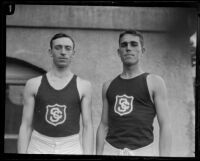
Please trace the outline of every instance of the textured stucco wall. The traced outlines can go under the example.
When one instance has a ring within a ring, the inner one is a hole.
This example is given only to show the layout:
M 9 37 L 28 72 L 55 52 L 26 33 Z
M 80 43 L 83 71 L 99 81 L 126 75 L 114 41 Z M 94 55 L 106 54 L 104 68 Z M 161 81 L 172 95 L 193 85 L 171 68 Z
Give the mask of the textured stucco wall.
M 62 6 L 54 8 L 43 7 L 37 6 L 36 11 L 36 15 L 32 15 L 32 23 L 29 16 L 33 13 L 34 8 L 30 6 L 23 7 L 19 6 L 21 14 L 17 13 L 13 18 L 12 16 L 7 19 L 6 55 L 23 59 L 47 70 L 51 67 L 51 59 L 48 53 L 50 37 L 58 32 L 65 32 L 73 37 L 76 43 L 76 55 L 72 64 L 72 71 L 76 73 L 80 76 L 91 81 L 93 85 L 93 121 L 96 135 L 96 129 L 99 123 L 102 108 L 101 95 L 101 90 L 103 82 L 114 77 L 122 71 L 120 60 L 117 55 L 118 37 L 120 31 L 116 29 L 131 28 L 131 27 L 139 29 L 144 33 L 146 52 L 143 57 L 142 64 L 144 70 L 160 75 L 165 79 L 168 91 L 170 113 L 172 128 L 173 139 L 172 150 L 172 156 L 193 156 L 194 146 L 194 130 L 191 121 L 191 109 L 194 109 L 194 103 L 192 81 L 192 76 L 190 64 L 190 57 L 187 43 L 188 39 L 187 33 L 177 34 L 172 33 L 172 26 L 177 26 L 173 23 L 178 22 L 185 23 L 180 20 L 181 16 L 174 15 L 176 22 L 171 16 L 175 13 L 179 13 L 178 10 L 164 8 L 163 10 L 155 8 L 142 9 L 126 8 L 128 9 L 117 8 L 120 12 L 128 17 L 127 19 L 133 19 L 136 13 L 137 20 L 133 23 L 127 20 L 127 24 L 122 24 L 121 20 L 117 21 L 117 17 L 113 16 L 117 14 L 115 10 L 111 15 L 113 9 L 109 10 L 103 7 L 102 9 L 89 7 L 80 11 L 76 13 L 77 6 L 75 7 L 71 6 L 70 9 L 72 15 L 76 21 L 69 19 L 71 24 L 64 21 L 71 15 L 62 16 L 69 10 Z M 154 123 L 155 127 L 154 131 L 155 139 L 154 145 L 157 150 L 159 133 L 156 118 Z M 148 15 L 160 12 L 160 18 L 156 20 Z M 90 21 L 82 19 L 79 16 L 86 16 L 86 13 L 90 15 Z M 43 20 L 39 15 L 43 15 L 42 17 L 49 17 L 45 24 Z M 96 23 L 93 22 L 93 16 L 96 17 Z M 115 29 L 114 24 L 118 24 Z M 167 19 L 163 21 L 162 17 Z M 56 27 L 56 21 L 59 25 Z M 74 14 L 80 15 L 75 17 Z M 49 15 L 54 15 L 53 18 Z M 50 12 L 55 9 L 53 13 Z M 111 19 L 109 15 L 113 17 Z M 77 19 L 80 19 L 80 23 Z M 113 22 L 107 21 L 107 19 Z M 22 15 L 22 13 L 27 13 Z M 149 21 L 144 21 L 146 19 Z

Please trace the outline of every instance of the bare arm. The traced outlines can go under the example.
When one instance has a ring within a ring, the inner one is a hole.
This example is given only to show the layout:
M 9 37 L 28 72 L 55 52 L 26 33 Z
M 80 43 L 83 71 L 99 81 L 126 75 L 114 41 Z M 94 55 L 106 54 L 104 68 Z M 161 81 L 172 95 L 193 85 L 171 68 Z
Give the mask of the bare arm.
M 106 97 L 106 93 L 108 86 L 109 83 L 104 83 L 102 90 L 102 95 L 103 107 L 102 111 L 101 120 L 97 130 L 96 143 L 96 154 L 98 155 L 102 155 L 104 146 L 104 141 L 108 131 L 108 102 Z
M 171 145 L 172 139 L 169 114 L 169 110 L 167 98 L 167 91 L 166 86 L 164 81 L 161 77 L 153 75 L 152 77 L 151 75 L 151 82 L 154 82 L 152 83 L 151 83 L 153 87 L 153 98 L 156 109 L 159 126 L 160 127 L 159 134 L 159 156 L 170 156 L 171 149 Z
M 24 91 L 24 100 L 23 105 L 24 103 L 23 110 L 22 121 L 19 132 L 18 145 L 18 153 L 26 153 L 27 151 L 28 146 L 30 139 L 30 138 L 32 131 L 32 122 L 34 106 L 35 103 L 33 89 L 33 85 L 32 81 L 28 81 L 26 84 Z
M 93 132 L 92 117 L 92 111 L 91 107 L 92 101 L 91 96 L 92 98 L 92 88 L 90 83 L 88 82 L 84 82 L 83 89 L 83 93 L 81 101 L 82 117 L 83 128 L 82 139 L 83 153 L 86 154 L 90 155 L 93 154 L 93 144 L 94 136 Z

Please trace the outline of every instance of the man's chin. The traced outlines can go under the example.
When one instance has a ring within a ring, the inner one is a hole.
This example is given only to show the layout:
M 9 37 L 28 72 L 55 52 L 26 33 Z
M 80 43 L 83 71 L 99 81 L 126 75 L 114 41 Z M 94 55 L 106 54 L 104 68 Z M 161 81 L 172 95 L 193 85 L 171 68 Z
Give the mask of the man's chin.
M 66 68 L 70 65 L 68 64 L 57 64 L 57 67 L 61 69 L 62 68 Z
M 126 61 L 122 63 L 126 66 L 132 66 L 137 64 L 137 62 L 127 61 Z

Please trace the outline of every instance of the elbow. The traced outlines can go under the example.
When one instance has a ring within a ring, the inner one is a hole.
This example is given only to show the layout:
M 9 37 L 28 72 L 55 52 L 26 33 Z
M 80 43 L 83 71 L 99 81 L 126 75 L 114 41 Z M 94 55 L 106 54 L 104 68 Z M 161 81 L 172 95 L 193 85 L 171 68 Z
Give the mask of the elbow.
M 83 130 L 93 130 L 93 126 L 91 121 L 86 121 L 88 122 L 84 122 L 83 125 Z
M 106 134 L 108 130 L 108 126 L 106 125 L 104 125 L 104 129 L 106 132 Z
M 171 140 L 172 136 L 172 133 L 170 124 L 164 123 L 166 124 L 162 124 L 160 127 L 160 134 L 165 136 L 170 139 L 168 140 Z
M 107 134 L 108 128 L 108 124 L 106 123 L 101 122 L 99 125 L 98 130 L 102 130 L 106 132 Z
M 160 123 L 160 125 L 161 129 L 162 129 L 166 130 L 171 131 L 171 124 L 167 121 L 164 122 L 164 121 Z
M 22 123 L 19 130 L 19 135 L 21 133 L 28 132 L 32 131 L 32 127 L 31 124 L 25 123 L 27 122 L 22 122 Z

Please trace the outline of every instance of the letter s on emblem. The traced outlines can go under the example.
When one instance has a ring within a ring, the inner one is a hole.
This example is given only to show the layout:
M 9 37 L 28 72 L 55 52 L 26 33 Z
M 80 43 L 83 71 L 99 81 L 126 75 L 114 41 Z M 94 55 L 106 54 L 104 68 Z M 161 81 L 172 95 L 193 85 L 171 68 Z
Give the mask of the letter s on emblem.
M 125 95 L 118 95 L 116 96 L 114 109 L 115 113 L 119 114 L 121 116 L 126 115 L 132 112 L 133 108 L 133 103 L 134 97 L 132 96 L 128 96 L 124 94 Z
M 66 107 L 67 109 L 66 105 L 62 105 L 56 104 L 54 105 L 47 105 L 46 108 L 46 113 L 45 118 L 47 122 L 48 123 L 54 126 L 56 126 L 65 122 L 66 118 Z

